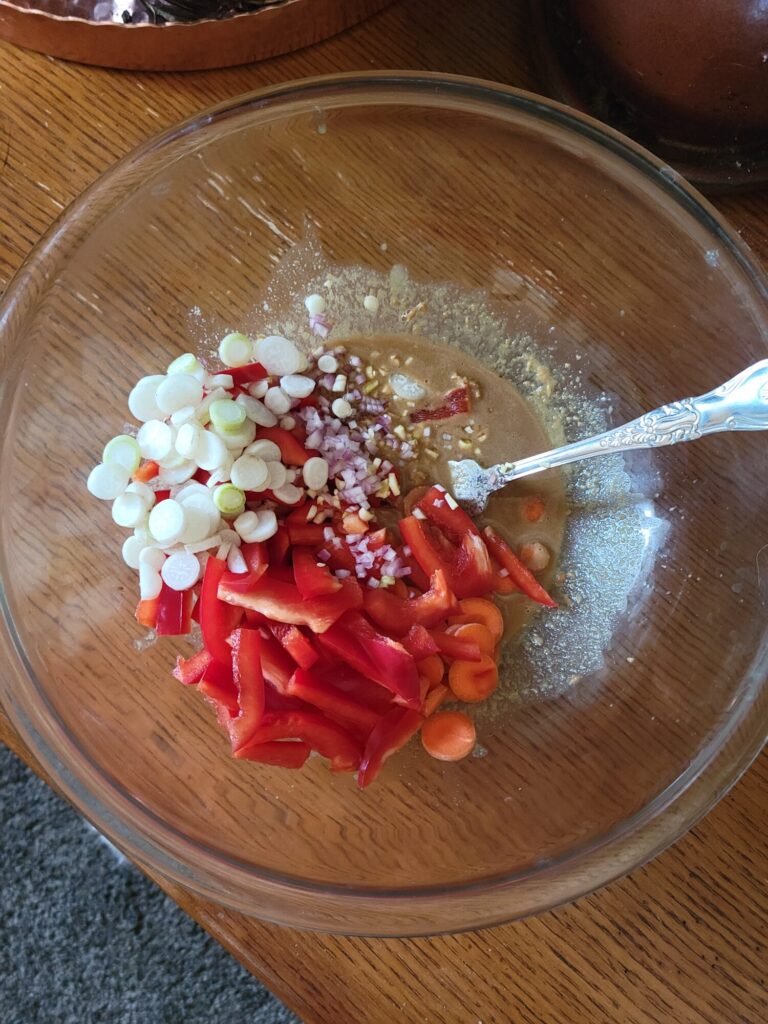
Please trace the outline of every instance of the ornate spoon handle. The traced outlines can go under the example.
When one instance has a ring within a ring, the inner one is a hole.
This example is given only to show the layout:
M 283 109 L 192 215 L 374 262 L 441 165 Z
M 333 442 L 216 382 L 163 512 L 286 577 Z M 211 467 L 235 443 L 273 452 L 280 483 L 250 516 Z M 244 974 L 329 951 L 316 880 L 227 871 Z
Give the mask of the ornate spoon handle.
M 590 438 L 521 460 L 499 464 L 487 470 L 489 490 L 495 490 L 516 479 L 551 468 L 603 454 L 664 446 L 697 439 L 707 434 L 728 430 L 768 430 L 768 359 L 754 364 L 717 388 L 699 397 L 682 399 L 647 413 L 628 423 Z

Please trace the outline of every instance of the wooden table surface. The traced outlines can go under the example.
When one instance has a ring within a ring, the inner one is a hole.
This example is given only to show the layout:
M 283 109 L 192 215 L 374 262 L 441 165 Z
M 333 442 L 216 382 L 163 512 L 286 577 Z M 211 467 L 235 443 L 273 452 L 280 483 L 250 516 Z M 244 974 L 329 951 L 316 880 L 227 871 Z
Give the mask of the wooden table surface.
M 700 1024 L 760 1024 L 768 1018 L 768 839 L 764 824 L 768 810 L 768 756 L 764 755 L 729 796 L 687 837 L 643 869 L 578 903 L 531 920 L 481 932 L 428 940 L 372 940 L 317 936 L 263 924 L 197 899 L 181 888 L 157 879 L 164 889 L 307 1022 L 345 1024 L 424 1021 L 430 1024 L 598 1024 L 602 1022 Z M 314 48 L 253 66 L 217 72 L 165 75 L 112 72 L 70 65 L 0 45 L 0 290 L 40 235 L 89 182 L 144 138 L 208 105 L 273 82 L 317 74 L 376 68 L 419 68 L 478 76 L 536 90 L 536 83 L 525 50 L 527 28 L 521 5 L 513 0 L 403 0 L 359 27 Z M 764 262 L 768 262 L 768 194 L 720 199 L 718 205 Z M 36 766 L 0 712 L 0 738 Z

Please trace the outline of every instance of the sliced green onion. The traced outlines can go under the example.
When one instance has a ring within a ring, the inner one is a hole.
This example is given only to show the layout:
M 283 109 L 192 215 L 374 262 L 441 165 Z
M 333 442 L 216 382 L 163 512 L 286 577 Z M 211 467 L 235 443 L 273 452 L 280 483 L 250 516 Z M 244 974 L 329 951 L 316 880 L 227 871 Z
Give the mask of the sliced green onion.
M 191 353 L 184 353 L 172 361 L 167 369 L 167 375 L 178 374 L 183 374 L 194 375 L 203 368 L 201 364 L 195 355 Z
M 245 507 L 245 493 L 239 488 L 230 483 L 225 483 L 214 488 L 213 495 L 213 499 L 216 506 L 222 515 L 229 516 L 236 516 L 241 514 Z
M 135 438 L 129 435 L 118 435 L 109 441 L 104 449 L 102 459 L 103 463 L 115 463 L 123 467 L 131 474 L 139 467 L 141 460 L 141 454 L 139 445 Z
M 253 358 L 253 344 L 247 336 L 239 332 L 232 332 L 224 337 L 220 343 L 218 352 L 221 360 L 227 367 L 237 367 L 251 362 Z
M 208 410 L 211 422 L 216 430 L 225 433 L 233 433 L 239 430 L 245 422 L 246 416 L 246 410 L 242 405 L 229 398 L 224 398 L 215 401 L 211 404 Z

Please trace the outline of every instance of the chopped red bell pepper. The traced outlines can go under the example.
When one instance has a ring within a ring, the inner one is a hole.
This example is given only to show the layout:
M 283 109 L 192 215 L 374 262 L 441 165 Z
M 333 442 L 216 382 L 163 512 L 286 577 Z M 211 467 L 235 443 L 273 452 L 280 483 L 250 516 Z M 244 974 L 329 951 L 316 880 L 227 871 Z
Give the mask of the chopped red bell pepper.
M 135 611 L 135 617 L 138 623 L 150 629 L 155 629 L 157 621 L 157 617 L 159 598 L 148 599 L 140 600 Z
M 259 611 L 273 621 L 308 626 L 315 634 L 322 634 L 346 612 L 362 605 L 362 594 L 359 585 L 354 580 L 342 580 L 339 592 L 307 600 L 303 598 L 295 585 L 275 578 L 270 570 L 259 580 L 254 588 L 245 594 L 228 586 L 224 580 L 219 584 L 218 593 L 221 600 L 234 605 Z
M 165 500 L 169 498 L 171 493 L 169 489 L 164 489 L 155 491 L 155 502 L 158 503 Z
M 334 571 L 339 570 L 343 570 L 354 574 L 356 570 L 356 564 L 354 556 L 345 539 L 341 538 L 337 535 L 335 539 L 337 543 L 333 541 L 323 543 L 330 555 L 328 562 L 328 566 Z
M 296 664 L 290 655 L 269 630 L 262 630 L 261 658 L 262 668 L 265 678 L 280 692 L 284 694 L 287 690 L 287 685 L 295 670 Z
M 239 758 L 245 759 L 278 767 L 297 769 L 302 767 L 311 753 L 311 746 L 303 741 L 291 740 L 269 741 L 261 743 L 253 743 L 243 748 L 235 755 Z
M 308 547 L 296 547 L 293 552 L 293 570 L 296 587 L 303 598 L 310 599 L 336 593 L 341 589 L 341 581 L 331 574 L 326 565 L 318 563 L 316 557 Z
M 414 598 L 401 598 L 383 588 L 366 588 L 364 592 L 364 604 L 366 612 L 375 623 L 392 635 L 399 636 L 405 635 L 413 624 L 419 624 L 428 628 L 438 625 L 452 611 L 457 607 L 457 601 L 448 586 L 445 571 L 438 569 L 432 573 L 429 591 Z
M 176 664 L 172 674 L 184 685 L 198 684 L 213 661 L 213 657 L 204 647 L 189 658 L 177 657 Z
M 455 660 L 480 661 L 482 653 L 478 644 L 473 641 L 464 640 L 454 635 L 435 630 L 430 633 L 441 654 Z
M 332 769 L 336 771 L 354 771 L 359 767 L 363 747 L 351 733 L 318 711 L 301 712 L 287 712 L 266 715 L 251 740 L 251 744 L 256 745 L 275 740 L 301 740 L 309 744 L 311 748 L 330 760 Z M 236 757 L 247 758 L 249 746 L 245 746 L 234 753 Z
M 229 721 L 228 726 L 233 754 L 250 742 L 264 717 L 265 703 L 265 689 L 261 663 L 261 637 L 257 630 L 246 628 L 239 628 L 232 633 L 231 639 L 233 680 L 237 691 L 239 713 Z
M 257 579 L 265 572 L 269 565 L 269 558 L 268 549 L 266 543 L 253 542 L 255 543 L 243 543 L 240 548 L 240 552 L 246 563 L 250 575 Z
M 375 711 L 327 682 L 316 677 L 310 672 L 298 669 L 289 682 L 288 693 L 312 705 L 343 725 L 357 729 L 367 735 L 379 721 L 380 715 Z
M 208 480 L 210 479 L 211 473 L 208 471 L 198 468 L 194 475 L 192 479 L 203 484 L 207 484 Z
M 409 630 L 407 634 L 402 641 L 403 645 L 417 661 L 439 652 L 439 647 L 432 636 L 423 625 L 416 623 Z
M 227 640 L 241 619 L 242 611 L 219 599 L 218 590 L 227 568 L 226 561 L 212 557 L 208 557 L 202 583 L 200 598 L 200 624 L 205 646 L 217 661 L 227 664 L 231 661 L 232 652 Z
M 439 527 L 454 544 L 459 544 L 466 533 L 472 533 L 479 536 L 480 531 L 470 516 L 450 497 L 456 507 L 452 507 L 449 501 L 449 496 L 443 487 L 436 485 L 430 488 L 415 505 L 419 508 L 435 526 Z
M 390 690 L 368 678 L 342 660 L 331 661 L 325 655 L 312 667 L 312 676 L 320 682 L 337 688 L 360 703 L 381 715 L 392 707 L 393 694 Z
M 364 788 L 374 781 L 387 758 L 399 750 L 418 732 L 423 720 L 421 714 L 417 711 L 399 707 L 393 709 L 382 718 L 367 739 L 357 779 L 359 788 Z
M 306 449 L 293 434 L 283 428 L 275 426 L 276 427 L 259 427 L 257 433 L 258 439 L 265 439 L 274 442 L 280 449 L 282 462 L 288 465 L 303 466 L 309 458 L 318 455 L 316 451 Z
M 449 418 L 460 413 L 465 413 L 471 411 L 471 403 L 469 389 L 465 383 L 447 393 L 442 403 L 438 407 L 430 409 L 423 409 L 411 412 L 409 417 L 412 424 L 430 420 L 441 420 Z
M 237 367 L 227 367 L 219 372 L 232 376 L 234 385 L 242 385 L 264 379 L 268 376 L 267 372 L 263 366 L 257 362 L 256 362 Z
M 348 612 L 319 638 L 321 645 L 368 678 L 380 684 L 401 698 L 408 706 L 415 707 L 419 706 L 419 680 L 415 660 L 399 642 L 376 631 L 362 615 L 354 612 Z
M 273 566 L 270 571 L 270 577 L 275 580 L 281 581 L 293 585 L 295 584 L 294 575 L 292 565 Z
M 325 541 L 324 526 L 319 524 L 304 522 L 293 522 L 289 521 L 287 524 L 288 534 L 292 545 L 310 545 L 314 547 L 322 547 Z
M 269 623 L 269 628 L 274 636 L 302 669 L 309 669 L 317 661 L 319 656 L 312 642 L 298 626 L 275 622 Z
M 449 588 L 457 598 L 486 595 L 491 590 L 494 576 L 490 557 L 483 539 L 474 533 L 469 532 L 464 534 L 458 547 L 454 544 L 431 522 L 411 516 L 400 521 L 400 530 L 404 541 L 410 547 L 413 558 L 424 572 L 430 576 L 439 569 L 444 572 Z
M 239 712 L 238 693 L 233 678 L 232 665 L 226 666 L 213 659 L 196 688 L 208 699 L 226 710 L 232 718 Z
M 287 527 L 281 524 L 277 531 L 267 543 L 268 561 L 270 566 L 276 566 L 285 564 L 287 560 L 291 545 Z
M 175 636 L 188 634 L 191 629 L 191 614 L 194 597 L 192 590 L 179 591 L 171 589 L 163 581 L 161 593 L 158 598 L 157 615 L 155 629 L 158 635 Z
M 509 576 L 516 588 L 531 599 L 547 607 L 557 607 L 557 604 L 551 597 L 524 563 L 519 559 L 506 542 L 492 527 L 488 526 L 483 531 L 486 543 L 492 555 L 501 566 L 508 572 Z

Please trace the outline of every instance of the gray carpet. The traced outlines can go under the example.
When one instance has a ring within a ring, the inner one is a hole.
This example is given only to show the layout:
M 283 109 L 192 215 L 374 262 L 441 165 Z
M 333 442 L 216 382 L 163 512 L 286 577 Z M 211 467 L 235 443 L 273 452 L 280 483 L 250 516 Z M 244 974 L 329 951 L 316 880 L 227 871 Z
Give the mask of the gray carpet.
M 229 954 L 100 836 L 0 744 L 0 1021 L 4 1024 L 219 1024 L 230 1021 L 246 1021 L 250 1024 L 296 1024 L 297 1018 L 242 968 Z

